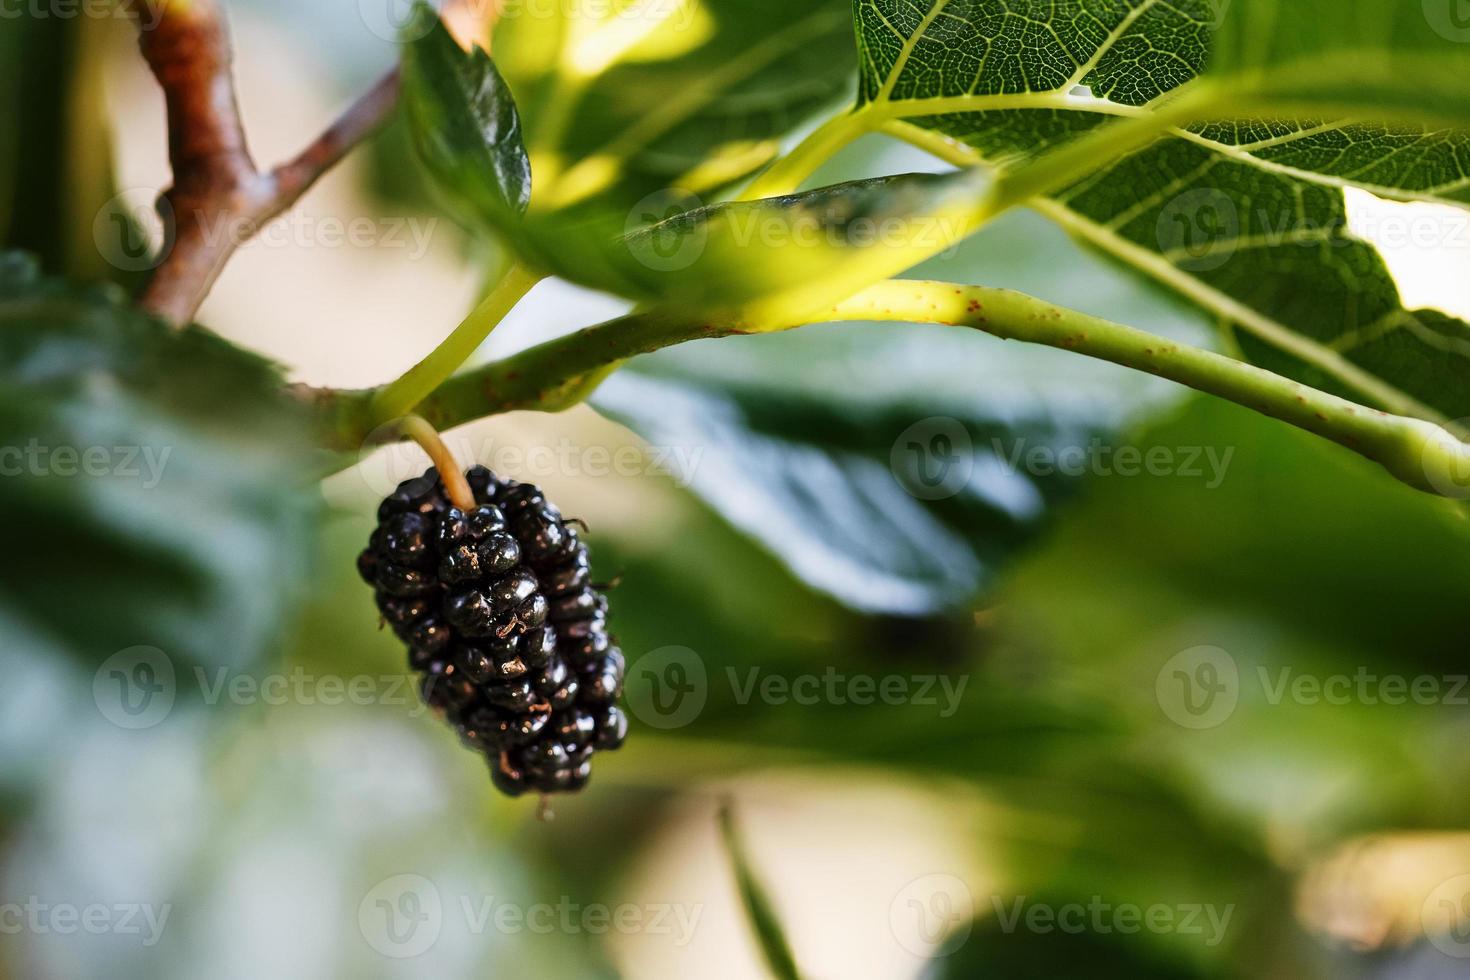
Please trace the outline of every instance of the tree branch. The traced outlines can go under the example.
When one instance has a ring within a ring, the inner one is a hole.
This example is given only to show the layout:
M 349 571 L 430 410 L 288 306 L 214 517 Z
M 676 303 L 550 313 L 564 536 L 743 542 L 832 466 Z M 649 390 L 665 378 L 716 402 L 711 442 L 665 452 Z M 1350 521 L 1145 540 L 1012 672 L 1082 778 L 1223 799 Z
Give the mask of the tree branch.
M 871 287 L 823 313 L 824 321 L 897 321 L 969 327 L 1000 337 L 1070 350 L 1148 373 L 1233 402 L 1331 440 L 1385 467 L 1395 477 L 1414 488 L 1445 496 L 1470 496 L 1470 448 L 1444 429 L 1426 421 L 1382 412 L 1312 388 L 1247 363 L 1003 289 L 938 282 L 894 280 Z M 654 310 L 631 314 L 554 340 L 449 379 L 418 404 L 417 411 L 442 431 L 481 417 L 516 410 L 560 411 L 581 401 L 624 359 L 693 339 L 789 329 L 796 325 L 763 327 L 735 322 L 713 324 Z M 296 394 L 314 406 L 323 427 L 323 441 L 332 449 L 358 451 L 373 429 L 387 420 L 374 415 L 374 404 L 382 389 L 340 391 L 299 387 Z
M 393 109 L 398 89 L 396 70 L 385 76 L 296 158 L 270 172 L 261 173 L 251 157 L 239 113 L 231 71 L 232 50 L 223 12 L 216 0 L 126 0 L 140 25 L 139 49 L 165 94 L 173 184 L 160 199 L 159 210 L 170 233 L 160 262 L 139 300 L 142 308 L 177 326 L 190 322 L 231 254 L 264 224 L 291 206 L 317 179 L 381 124 Z

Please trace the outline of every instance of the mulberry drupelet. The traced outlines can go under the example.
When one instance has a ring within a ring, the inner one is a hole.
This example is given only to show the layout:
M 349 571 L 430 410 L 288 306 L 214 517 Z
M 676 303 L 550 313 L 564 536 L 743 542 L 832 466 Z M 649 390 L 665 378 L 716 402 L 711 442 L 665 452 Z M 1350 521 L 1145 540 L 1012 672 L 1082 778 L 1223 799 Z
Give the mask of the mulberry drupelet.
M 478 506 L 467 512 L 453 506 L 435 469 L 402 483 L 379 507 L 378 525 L 358 560 L 359 573 L 374 590 L 383 621 L 408 645 L 410 666 L 422 674 L 423 700 L 453 724 L 467 745 L 488 755 L 493 783 L 505 793 L 576 791 L 588 783 L 593 753 L 620 747 L 627 733 L 627 719 L 618 706 L 626 663 L 607 631 L 607 599 L 590 584 L 590 563 L 575 522 L 566 520 L 536 486 L 500 480 L 485 467 L 475 466 L 464 474 Z

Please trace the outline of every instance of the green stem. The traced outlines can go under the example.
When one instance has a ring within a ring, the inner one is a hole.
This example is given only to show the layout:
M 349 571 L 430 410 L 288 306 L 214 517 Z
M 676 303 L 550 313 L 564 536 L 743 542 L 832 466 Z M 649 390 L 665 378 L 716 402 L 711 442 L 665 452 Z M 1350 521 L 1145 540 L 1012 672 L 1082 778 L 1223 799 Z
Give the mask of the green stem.
M 1052 304 L 1009 290 L 944 283 L 895 280 L 877 285 L 832 308 L 829 319 L 836 321 L 902 320 L 972 327 L 999 337 L 1070 350 L 1149 373 L 1234 402 L 1333 441 L 1380 464 L 1401 481 L 1423 491 L 1445 495 L 1463 494 L 1470 469 L 1470 448 L 1428 421 L 1385 413 L 1309 387 L 1247 363 Z
M 1379 463 L 1404 483 L 1443 496 L 1470 497 L 1470 449 L 1444 429 L 1423 420 L 1388 414 L 1311 388 L 1236 359 L 1186 345 L 1004 289 L 939 282 L 894 280 L 876 285 L 822 312 L 821 322 L 868 321 L 922 322 L 971 327 L 998 337 L 1071 350 L 1142 371 L 1226 399 L 1331 440 Z M 580 402 L 621 360 L 693 339 L 767 331 L 764 325 L 730 322 L 715 324 L 655 310 L 633 314 L 554 340 L 449 379 L 420 404 L 419 412 L 441 431 L 484 416 L 515 410 L 559 411 Z M 365 407 L 373 402 L 374 390 L 362 392 L 320 392 L 311 397 L 324 418 L 328 442 L 337 449 L 356 449 L 372 426 Z M 800 324 L 768 328 L 790 329 Z
M 447 380 L 478 348 L 515 305 L 542 277 L 513 262 L 490 292 L 447 338 L 426 357 L 396 380 L 380 390 L 372 402 L 374 424 L 407 414 L 422 400 Z
M 762 200 L 795 192 L 806 179 L 837 152 L 859 137 L 874 130 L 872 115 L 867 109 L 855 109 L 829 118 L 789 152 L 756 178 L 736 199 L 742 201 Z

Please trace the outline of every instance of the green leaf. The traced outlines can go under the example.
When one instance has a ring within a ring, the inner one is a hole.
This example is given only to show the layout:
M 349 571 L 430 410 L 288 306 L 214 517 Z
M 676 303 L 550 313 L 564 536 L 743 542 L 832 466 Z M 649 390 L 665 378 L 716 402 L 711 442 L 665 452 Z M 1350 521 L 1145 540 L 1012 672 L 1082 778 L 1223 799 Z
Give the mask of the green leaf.
M 719 820 L 722 840 L 733 867 L 743 907 L 771 974 L 779 980 L 800 980 L 800 975 L 777 914 L 764 887 L 752 867 L 741 836 L 736 825 L 732 807 L 727 803 L 719 811 Z
M 781 138 L 816 113 L 846 97 L 855 68 L 848 0 L 619 0 L 615 2 L 539 5 L 536 17 L 508 11 L 494 28 L 496 57 L 525 109 L 531 154 L 538 177 L 537 208 L 556 211 L 574 205 L 617 216 L 619 223 L 640 199 L 676 188 L 684 193 L 709 196 L 760 169 L 778 153 Z
M 1351 182 L 1399 197 L 1459 201 L 1464 198 L 1466 135 L 1291 119 L 1280 122 L 1203 122 L 1117 161 L 1037 206 L 1085 241 L 1196 305 L 1209 319 L 1239 336 L 1239 346 L 1251 359 L 1301 380 L 1397 412 L 1436 420 L 1467 415 L 1462 358 L 1470 348 L 1470 327 L 1437 312 L 1405 310 L 1389 273 L 1374 249 L 1348 233 L 1340 187 Z M 1289 83 L 1307 62 L 1303 51 L 1361 52 L 1367 79 L 1377 78 L 1381 62 L 1426 51 L 1429 65 L 1466 57 L 1466 47 L 1433 35 L 1418 6 L 1356 0 L 1334 17 L 1323 4 L 1279 5 L 1292 11 L 1275 23 L 1271 0 L 1095 1 L 1014 10 L 998 0 L 961 4 L 940 0 L 919 11 L 900 0 L 858 0 L 863 108 L 903 135 L 929 129 L 971 148 L 957 152 L 926 137 L 917 141 L 960 162 L 981 162 L 1020 174 L 1035 155 L 1092 131 L 1101 149 L 1115 117 L 1146 117 L 1209 63 L 1217 23 L 1232 48 L 1213 61 L 1211 87 L 1186 96 L 1202 116 L 1248 110 L 1300 110 Z M 1371 119 L 1385 106 L 1340 61 L 1330 77 L 1340 116 L 1359 110 Z M 1290 24 L 1289 41 L 1259 39 L 1266 23 Z M 1246 35 L 1279 54 L 1245 60 Z
M 422 36 L 403 47 L 402 84 L 404 110 L 412 139 L 422 161 L 459 216 L 479 230 L 494 232 L 513 224 L 531 199 L 531 173 L 515 102 L 508 86 L 483 48 L 464 51 L 429 7 L 421 4 L 416 11 L 416 22 L 429 24 Z
M 0 262 L 0 436 L 6 475 L 0 482 L 0 506 L 6 514 L 12 560 L 0 568 L 0 613 L 28 634 L 89 665 L 134 646 L 157 647 L 175 664 L 248 665 L 269 649 L 302 576 L 312 499 L 300 420 L 279 397 L 278 370 L 197 327 L 175 332 L 121 304 L 115 296 L 40 279 L 12 254 Z
M 1329 0 L 1304 4 L 1259 0 L 1094 0 L 1015 11 L 997 0 L 961 5 L 938 0 L 923 14 L 899 0 L 858 0 L 857 19 L 863 70 L 858 97 L 868 113 L 940 132 L 977 149 L 995 166 L 1012 165 L 1117 118 L 1144 114 L 1205 69 L 1216 84 L 1199 103 L 1200 115 L 1225 116 L 1250 109 L 1257 118 L 1205 122 L 1169 131 L 1174 135 L 1284 173 L 1340 185 L 1360 186 L 1391 197 L 1465 203 L 1470 184 L 1470 134 L 1413 123 L 1412 115 L 1428 110 L 1430 86 L 1446 87 L 1446 63 L 1470 70 L 1470 50 L 1435 31 L 1433 24 L 1450 23 L 1451 0 L 1431 0 L 1422 8 L 1386 0 L 1353 0 L 1350 11 Z M 1319 47 L 1344 60 L 1325 70 L 1303 67 L 1305 49 L 1326 58 Z M 1387 103 L 1368 88 L 1374 78 L 1394 87 L 1401 100 Z M 1318 99 L 1308 105 L 1302 78 L 1316 82 Z M 1463 42 L 1470 32 L 1445 30 Z M 1414 67 L 1399 72 L 1399 59 Z
M 592 407 L 633 429 L 678 464 L 675 475 L 717 512 L 785 561 L 802 580 L 858 609 L 913 615 L 966 605 L 1048 525 L 1050 513 L 1075 490 L 1076 476 L 1026 464 L 1026 454 L 1076 453 L 1170 396 L 1172 385 L 1060 351 L 995 341 L 975 333 L 936 326 L 845 324 L 753 337 L 733 337 L 689 343 L 638 359 L 609 378 L 591 398 Z M 1179 310 L 1142 290 L 1122 288 L 1109 269 L 1036 216 L 1016 213 L 983 232 L 932 272 L 945 277 L 979 275 L 1105 316 L 1128 320 L 1192 342 L 1200 331 L 1181 336 Z
M 1426 418 L 1470 416 L 1470 393 L 1464 385 L 1466 352 L 1470 350 L 1470 326 L 1436 311 L 1410 311 L 1402 306 L 1396 285 L 1375 248 L 1351 235 L 1341 191 L 1255 167 L 1183 140 L 1166 140 L 1119 162 L 1040 207 L 1071 232 L 1193 302 L 1237 338 L 1242 352 L 1254 361 L 1316 387 L 1368 402 L 1398 413 Z

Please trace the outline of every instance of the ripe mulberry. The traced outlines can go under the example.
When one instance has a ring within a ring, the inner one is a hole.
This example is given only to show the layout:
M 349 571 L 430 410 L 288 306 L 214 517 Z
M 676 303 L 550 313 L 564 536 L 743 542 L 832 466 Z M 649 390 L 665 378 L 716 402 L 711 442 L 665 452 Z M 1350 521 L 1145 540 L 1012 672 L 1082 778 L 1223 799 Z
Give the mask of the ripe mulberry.
M 478 506 L 468 512 L 453 506 L 435 469 L 403 483 L 380 504 L 377 526 L 357 563 L 362 578 L 374 588 L 382 620 L 408 645 L 410 666 L 422 675 L 422 698 L 455 726 L 465 743 L 488 757 L 493 785 L 511 795 L 575 791 L 587 784 L 595 751 L 619 748 L 627 733 L 627 719 L 618 706 L 626 662 L 607 632 L 607 598 L 590 583 L 590 562 L 575 521 L 567 521 L 536 486 L 501 480 L 478 465 L 464 474 Z

